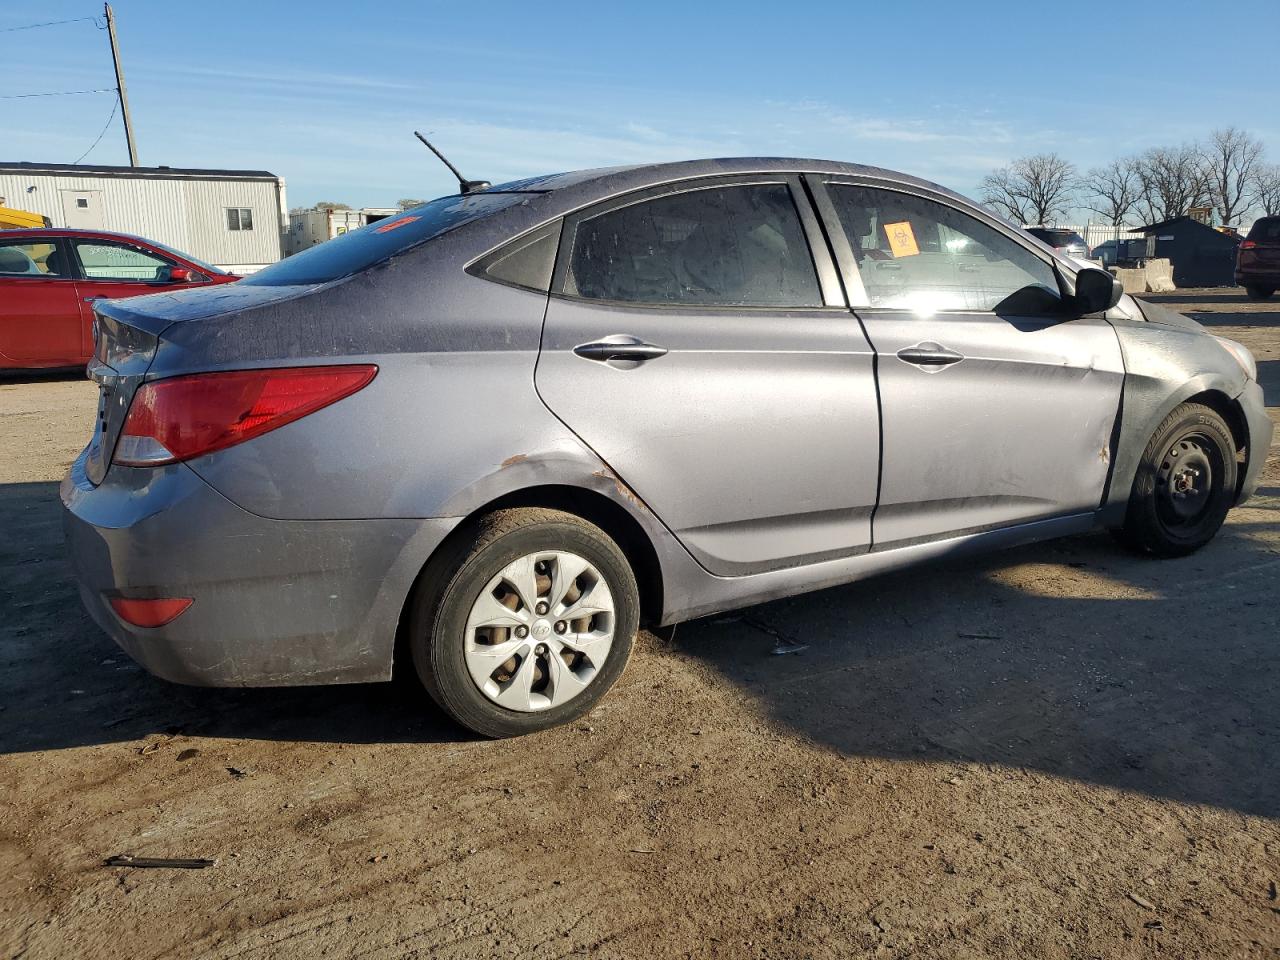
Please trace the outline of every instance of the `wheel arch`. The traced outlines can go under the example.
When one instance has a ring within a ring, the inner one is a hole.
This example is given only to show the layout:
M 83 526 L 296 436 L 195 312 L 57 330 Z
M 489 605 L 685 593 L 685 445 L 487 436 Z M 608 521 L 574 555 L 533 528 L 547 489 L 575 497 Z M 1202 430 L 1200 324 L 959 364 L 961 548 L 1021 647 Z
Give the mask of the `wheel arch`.
M 1151 390 L 1149 386 L 1159 382 L 1149 380 L 1147 390 L 1136 389 L 1127 382 L 1122 406 L 1120 437 L 1115 454 L 1114 467 L 1102 508 L 1102 519 L 1106 525 L 1113 526 L 1123 523 L 1133 482 L 1142 453 L 1158 426 L 1178 406 L 1185 403 L 1198 403 L 1213 409 L 1227 422 L 1238 451 L 1248 451 L 1249 430 L 1243 410 L 1236 398 L 1238 385 L 1222 377 L 1203 375 L 1188 380 L 1175 390 Z M 1238 472 L 1237 484 L 1242 484 L 1245 473 L 1243 466 Z
M 459 538 L 467 536 L 481 518 L 498 510 L 520 507 L 538 507 L 561 510 L 579 517 L 597 526 L 616 542 L 631 566 L 639 588 L 642 625 L 661 623 L 664 611 L 664 583 L 662 563 L 652 538 L 641 522 L 629 509 L 599 490 L 568 483 L 545 483 L 511 490 L 473 508 L 437 546 L 419 571 L 402 605 L 396 633 L 393 671 L 398 674 L 400 666 L 408 662 L 408 612 L 432 559 L 452 546 Z M 619 490 L 634 496 L 620 481 L 616 481 Z

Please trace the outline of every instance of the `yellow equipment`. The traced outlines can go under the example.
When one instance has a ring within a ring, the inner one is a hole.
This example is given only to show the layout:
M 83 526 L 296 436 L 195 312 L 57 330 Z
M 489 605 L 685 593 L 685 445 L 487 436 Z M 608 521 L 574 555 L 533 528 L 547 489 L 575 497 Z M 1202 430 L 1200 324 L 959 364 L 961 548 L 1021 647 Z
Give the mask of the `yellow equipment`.
M 0 229 L 25 228 L 40 228 L 50 226 L 49 221 L 41 215 L 25 211 L 0 206 Z

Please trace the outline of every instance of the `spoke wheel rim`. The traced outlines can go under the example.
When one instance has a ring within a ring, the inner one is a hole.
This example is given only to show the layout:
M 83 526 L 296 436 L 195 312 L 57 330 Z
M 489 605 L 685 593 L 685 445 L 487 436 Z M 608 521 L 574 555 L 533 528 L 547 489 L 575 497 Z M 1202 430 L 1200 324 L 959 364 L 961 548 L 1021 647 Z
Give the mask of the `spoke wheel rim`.
M 1157 471 L 1156 482 L 1157 512 L 1166 529 L 1176 533 L 1192 531 L 1202 523 L 1211 511 L 1216 487 L 1223 475 L 1223 465 L 1216 445 L 1203 436 L 1193 433 L 1179 438 L 1167 448 Z
M 600 570 L 583 557 L 568 551 L 547 550 L 520 556 L 492 577 L 474 600 L 465 626 L 464 655 L 468 672 L 482 694 L 493 703 L 516 712 L 536 712 L 556 708 L 580 695 L 600 673 L 612 647 L 617 618 L 612 591 Z

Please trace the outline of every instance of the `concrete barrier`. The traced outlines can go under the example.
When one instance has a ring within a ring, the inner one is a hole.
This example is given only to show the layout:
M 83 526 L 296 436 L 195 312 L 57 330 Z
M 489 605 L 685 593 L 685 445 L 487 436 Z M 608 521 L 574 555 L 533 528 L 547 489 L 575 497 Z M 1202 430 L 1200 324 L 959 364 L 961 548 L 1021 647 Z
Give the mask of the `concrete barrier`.
M 1172 262 L 1166 258 L 1147 260 L 1142 268 L 1111 268 L 1111 272 L 1121 283 L 1126 293 L 1130 294 L 1171 292 L 1176 289 L 1173 279 Z

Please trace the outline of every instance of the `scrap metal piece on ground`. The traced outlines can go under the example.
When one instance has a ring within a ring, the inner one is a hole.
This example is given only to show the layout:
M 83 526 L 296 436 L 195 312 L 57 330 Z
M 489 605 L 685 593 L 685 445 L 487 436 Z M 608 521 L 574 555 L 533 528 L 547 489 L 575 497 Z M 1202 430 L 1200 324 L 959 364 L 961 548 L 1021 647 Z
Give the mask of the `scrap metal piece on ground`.
M 104 861 L 107 866 L 145 868 L 202 869 L 216 865 L 216 860 L 199 858 L 168 858 L 138 857 L 125 854 L 109 857 Z

